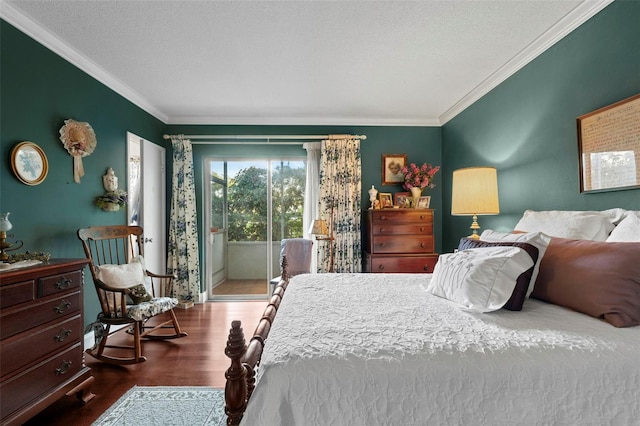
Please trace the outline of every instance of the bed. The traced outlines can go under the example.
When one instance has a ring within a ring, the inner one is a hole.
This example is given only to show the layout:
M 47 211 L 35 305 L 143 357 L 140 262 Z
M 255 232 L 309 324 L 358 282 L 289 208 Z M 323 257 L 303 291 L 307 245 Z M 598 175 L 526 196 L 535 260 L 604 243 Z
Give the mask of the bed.
M 240 322 L 233 322 L 226 351 L 232 363 L 227 372 L 226 405 L 229 424 L 263 425 L 516 424 L 634 424 L 640 417 L 640 311 L 640 240 L 617 241 L 633 237 L 635 230 L 624 222 L 632 213 L 640 220 L 640 213 L 617 211 L 615 217 L 601 212 L 611 224 L 602 234 L 579 239 L 556 230 L 537 260 L 521 263 L 515 286 L 523 279 L 528 283 L 521 290 L 525 302 L 510 309 L 488 309 L 493 302 L 476 305 L 471 294 L 435 295 L 434 285 L 443 281 L 445 265 L 430 274 L 308 274 L 288 278 L 285 272 L 259 324 L 246 346 Z M 521 249 L 495 241 L 497 247 L 464 247 L 460 252 L 442 256 L 440 265 L 470 253 L 474 255 L 499 252 L 522 254 Z M 546 235 L 525 224 L 526 213 L 516 227 L 520 234 L 483 233 L 484 240 L 525 240 L 532 235 Z M 458 275 L 448 274 L 449 280 L 464 281 Z M 491 276 L 484 263 L 481 276 Z M 490 298 L 501 292 L 492 287 Z M 588 228 L 581 221 L 579 228 L 582 233 Z M 624 224 L 621 235 L 613 231 Z M 503 306 L 508 295 L 501 295 Z

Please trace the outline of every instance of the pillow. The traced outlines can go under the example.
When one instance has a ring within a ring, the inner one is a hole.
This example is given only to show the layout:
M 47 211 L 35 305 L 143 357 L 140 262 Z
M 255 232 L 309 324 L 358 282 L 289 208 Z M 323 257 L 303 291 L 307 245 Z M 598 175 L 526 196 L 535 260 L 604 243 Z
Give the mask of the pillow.
M 640 217 L 630 211 L 626 216 L 614 229 L 606 240 L 608 242 L 640 242 Z
M 613 221 L 616 220 L 612 214 L 593 211 L 541 211 L 525 210 L 523 216 L 515 226 L 513 230 L 529 232 L 543 232 L 548 235 L 554 237 L 573 239 L 579 239 L 599 241 L 605 241 L 608 236 L 614 227 Z
M 486 247 L 466 250 L 440 255 L 431 279 L 425 289 L 430 293 L 462 305 L 474 312 L 490 312 L 502 308 L 512 295 L 518 276 L 533 266 L 533 261 L 527 252 L 517 247 Z
M 98 266 L 96 277 L 110 287 L 121 289 L 131 289 L 136 288 L 134 294 L 127 295 L 127 304 L 139 304 L 139 301 L 146 301 L 151 300 L 150 288 L 150 277 L 146 276 L 143 256 L 136 256 L 130 263 L 121 265 L 109 264 Z M 139 286 L 143 287 L 140 290 Z
M 143 284 L 139 284 L 129 289 L 131 291 L 128 296 L 135 305 L 152 300 L 152 296 L 148 293 L 146 288 Z
M 529 297 L 534 288 L 535 283 L 538 275 L 540 264 L 551 238 L 547 235 L 541 232 L 521 233 L 516 234 L 510 233 L 502 233 L 491 230 L 486 230 L 482 232 L 480 239 L 483 241 L 498 242 L 514 242 L 527 243 L 532 245 L 538 249 L 538 258 L 534 267 L 526 296 Z
M 566 307 L 606 321 L 617 327 L 626 327 L 640 324 L 640 243 L 599 242 L 553 238 L 541 262 L 540 270 L 532 296 L 548 302 Z
M 533 271 L 538 258 L 538 249 L 534 246 L 528 243 L 510 242 L 489 242 L 466 238 L 461 238 L 458 248 L 458 251 L 483 247 L 508 246 L 519 247 L 528 253 L 531 258 L 533 263 L 531 267 L 518 276 L 514 290 L 509 299 L 503 307 L 508 310 L 521 311 L 530 284 Z

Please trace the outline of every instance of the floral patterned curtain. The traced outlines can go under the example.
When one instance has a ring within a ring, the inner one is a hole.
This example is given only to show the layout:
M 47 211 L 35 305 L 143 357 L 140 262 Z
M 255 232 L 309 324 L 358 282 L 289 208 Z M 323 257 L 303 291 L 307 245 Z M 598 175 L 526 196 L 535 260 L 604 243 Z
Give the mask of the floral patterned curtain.
M 320 201 L 319 210 L 320 214 L 332 227 L 334 241 L 318 241 L 318 272 L 330 272 L 330 249 L 329 244 L 333 244 L 334 262 L 334 272 L 360 272 L 362 255 L 361 250 L 361 232 L 360 228 L 361 212 L 361 162 L 360 141 L 346 136 L 341 139 L 331 139 L 322 141 L 320 176 Z
M 168 272 L 177 276 L 173 283 L 172 296 L 183 302 L 198 302 L 200 290 L 200 275 L 197 228 L 196 203 L 191 140 L 180 138 L 172 138 L 173 156 L 172 190 L 169 235 L 169 247 L 167 264 Z

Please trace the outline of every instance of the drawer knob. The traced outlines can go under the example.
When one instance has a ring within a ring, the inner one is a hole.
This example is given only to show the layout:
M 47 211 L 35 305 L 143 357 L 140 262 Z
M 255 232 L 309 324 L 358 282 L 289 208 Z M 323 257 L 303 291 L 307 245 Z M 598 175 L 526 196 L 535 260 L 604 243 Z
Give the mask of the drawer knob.
M 63 299 L 59 305 L 55 307 L 54 306 L 54 311 L 59 314 L 60 314 L 66 311 L 71 307 L 71 303 L 66 300 Z
M 426 247 L 425 246 L 425 245 L 422 241 L 420 244 L 421 249 L 422 248 Z
M 68 288 L 71 284 L 72 281 L 70 279 L 63 277 L 54 285 L 56 289 L 63 289 Z
M 422 214 L 420 217 L 421 220 L 424 220 L 425 218 L 424 214 L 423 216 Z
M 384 265 L 379 265 L 378 268 L 380 270 L 384 270 Z
M 66 360 L 64 361 L 63 361 L 61 365 L 55 370 L 56 374 L 61 375 L 65 374 L 69 369 L 71 367 L 72 363 L 71 361 Z
M 54 337 L 54 341 L 58 342 L 62 342 L 68 337 L 71 335 L 72 331 L 67 329 L 62 328 L 59 333 L 55 336 Z
M 421 233 L 424 232 L 424 227 L 420 227 L 420 231 Z
M 385 228 L 383 227 L 382 226 L 379 230 L 379 232 L 385 232 Z
M 381 215 L 380 218 L 380 220 L 387 220 L 387 217 L 385 215 Z
M 423 269 L 425 270 L 423 271 L 429 271 L 430 268 L 429 265 L 424 265 Z

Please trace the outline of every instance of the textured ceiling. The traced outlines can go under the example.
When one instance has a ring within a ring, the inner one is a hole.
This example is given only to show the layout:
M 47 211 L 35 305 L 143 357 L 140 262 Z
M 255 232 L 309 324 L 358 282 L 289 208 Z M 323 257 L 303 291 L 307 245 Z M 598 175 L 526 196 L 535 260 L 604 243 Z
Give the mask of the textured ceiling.
M 165 122 L 176 124 L 320 124 L 441 125 L 593 14 L 608 4 L 610 0 L 514 1 L 176 1 L 2 1 L 3 18 Z

